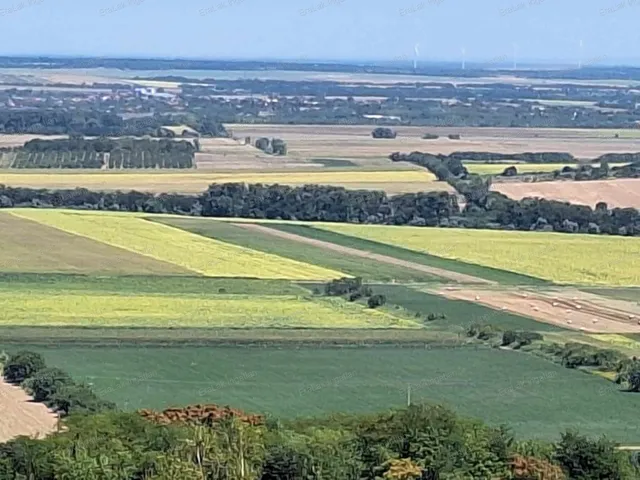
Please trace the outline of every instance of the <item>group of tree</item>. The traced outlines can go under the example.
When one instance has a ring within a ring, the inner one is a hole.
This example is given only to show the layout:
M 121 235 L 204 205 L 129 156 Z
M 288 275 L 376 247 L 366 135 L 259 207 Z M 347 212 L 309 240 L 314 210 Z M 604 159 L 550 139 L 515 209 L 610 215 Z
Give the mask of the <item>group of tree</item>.
M 527 352 L 537 355 L 571 369 L 582 369 L 593 370 L 615 375 L 615 383 L 621 386 L 625 392 L 640 392 L 640 360 L 636 357 L 630 357 L 617 350 L 603 348 L 593 345 L 573 342 L 559 343 L 547 340 L 538 332 L 503 330 L 491 324 L 473 324 L 468 327 L 466 332 L 468 336 L 491 344 L 495 347 L 506 347 L 516 350 L 527 347 Z
M 82 110 L 78 109 L 71 110 L 59 109 L 21 110 L 0 110 L 0 133 L 11 134 L 72 135 L 101 136 L 150 136 L 159 137 L 166 136 L 161 127 L 186 125 L 197 131 L 201 136 L 228 137 L 230 134 L 220 122 L 205 114 L 196 117 L 191 112 L 188 116 L 182 113 L 161 115 L 152 115 L 125 119 L 122 115 L 89 109 Z
M 374 129 L 371 134 L 374 139 L 392 139 L 396 138 L 397 134 L 395 131 L 389 128 L 383 127 L 379 127 L 375 129 Z
M 292 186 L 235 183 L 213 184 L 201 195 L 157 194 L 132 191 L 98 192 L 80 188 L 69 190 L 54 190 L 6 187 L 0 184 L 0 207 L 66 208 L 229 217 L 399 225 L 530 230 L 634 236 L 640 234 L 640 211 L 633 208 L 609 208 L 602 202 L 594 209 L 586 206 L 548 200 L 527 198 L 517 201 L 495 192 L 489 192 L 487 181 L 475 175 L 470 179 L 455 182 L 468 201 L 461 212 L 455 195 L 445 192 L 428 192 L 388 196 L 383 191 L 348 190 L 341 187 L 314 185 Z
M 54 411 L 64 416 L 71 414 L 83 414 L 115 409 L 115 405 L 99 398 L 88 385 L 74 381 L 67 373 L 57 368 L 47 367 L 41 355 L 28 351 L 20 351 L 9 356 L 3 367 L 3 374 L 6 381 L 20 386 L 33 396 L 34 400 L 45 404 Z
M 36 139 L 26 142 L 22 147 L 11 149 L 12 159 L 11 168 L 102 168 L 107 165 L 110 169 L 131 168 L 192 168 L 195 163 L 196 146 L 191 141 L 125 137 L 114 139 L 103 137 L 87 139 L 82 136 L 74 135 L 68 138 L 51 140 Z
M 461 159 L 445 155 L 436 155 L 414 152 L 410 154 L 393 153 L 389 158 L 393 161 L 407 161 L 424 167 L 434 174 L 439 180 L 446 181 L 465 197 L 466 203 L 460 216 L 448 220 L 443 226 L 452 226 L 470 228 L 479 228 L 554 231 L 568 233 L 582 233 L 633 236 L 640 234 L 640 211 L 634 208 L 617 208 L 609 209 L 607 204 L 603 202 L 598 203 L 595 208 L 539 198 L 526 198 L 519 200 L 513 200 L 502 194 L 491 191 L 491 178 L 469 173 L 463 164 Z
M 278 138 L 274 138 L 270 139 L 266 137 L 261 137 L 256 140 L 255 145 L 256 148 L 268 154 L 273 155 L 283 156 L 287 154 L 287 144 L 283 140 Z
M 362 277 L 342 277 L 344 278 L 335 279 L 325 284 L 324 293 L 327 296 L 340 296 L 352 302 L 362 299 L 366 299 L 368 308 L 376 308 L 386 304 L 386 297 L 381 294 L 374 294 L 371 287 L 363 283 Z
M 157 424 L 135 413 L 108 412 L 79 416 L 73 415 L 65 421 L 65 430 L 40 440 L 22 437 L 0 445 L 0 479 L 48 480 L 53 479 L 85 480 L 90 479 L 145 480 L 409 480 L 467 479 L 480 480 L 508 479 L 521 480 L 541 479 L 558 480 L 633 480 L 639 474 L 628 453 L 617 450 L 615 443 L 605 438 L 590 438 L 575 432 L 565 432 L 556 443 L 516 439 L 507 427 L 489 426 L 479 421 L 459 416 L 445 407 L 433 405 L 413 405 L 407 408 L 366 415 L 343 414 L 331 417 L 288 421 L 270 420 L 263 424 L 251 424 L 237 417 L 224 418 L 207 425 L 184 423 Z

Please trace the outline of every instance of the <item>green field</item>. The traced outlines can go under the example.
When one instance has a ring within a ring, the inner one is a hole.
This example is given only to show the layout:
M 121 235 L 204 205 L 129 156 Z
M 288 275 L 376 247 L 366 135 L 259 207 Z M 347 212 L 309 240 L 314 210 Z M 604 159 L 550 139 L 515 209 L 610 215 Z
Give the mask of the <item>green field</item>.
M 506 271 L 439 257 L 375 241 L 368 240 L 338 233 L 332 231 L 324 230 L 324 226 L 329 224 L 323 224 L 323 229 L 302 225 L 279 223 L 269 223 L 268 227 L 312 238 L 388 256 L 429 266 L 474 276 L 504 284 L 515 285 L 545 285 L 549 283 L 540 279 Z
M 294 260 L 313 264 L 332 270 L 340 271 L 353 276 L 359 276 L 367 280 L 386 281 L 393 280 L 403 282 L 436 280 L 436 278 L 425 273 L 349 255 L 294 241 L 281 238 L 276 238 L 260 232 L 247 230 L 227 222 L 198 218 L 161 218 L 156 220 L 152 217 L 147 218 L 161 223 L 186 230 L 193 233 L 240 246 Z
M 534 356 L 491 349 L 459 348 L 426 349 L 380 348 L 371 349 L 263 348 L 230 347 L 150 348 L 97 348 L 75 347 L 51 348 L 31 346 L 44 354 L 49 364 L 65 369 L 77 378 L 93 383 L 96 392 L 128 409 L 212 402 L 286 417 L 324 414 L 333 411 L 372 411 L 406 404 L 406 390 L 410 383 L 413 402 L 426 401 L 444 403 L 467 415 L 482 418 L 494 424 L 507 423 L 519 434 L 528 437 L 553 437 L 566 428 L 579 428 L 581 432 L 594 435 L 605 433 L 615 440 L 631 444 L 640 443 L 640 435 L 633 421 L 640 405 L 640 397 L 618 392 L 616 386 L 596 377 L 564 368 Z

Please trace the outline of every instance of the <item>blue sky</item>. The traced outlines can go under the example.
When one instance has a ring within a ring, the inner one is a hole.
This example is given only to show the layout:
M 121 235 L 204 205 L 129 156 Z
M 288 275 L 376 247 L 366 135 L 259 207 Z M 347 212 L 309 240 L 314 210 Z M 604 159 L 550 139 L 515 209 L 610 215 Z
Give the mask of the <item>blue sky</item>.
M 211 58 L 356 59 L 411 59 L 417 43 L 422 60 L 460 60 L 464 47 L 468 61 L 512 58 L 515 42 L 520 61 L 577 61 L 581 55 L 584 63 L 640 63 L 640 27 L 640 0 L 260 0 L 0 0 L 0 54 L 44 54 L 183 57 Z

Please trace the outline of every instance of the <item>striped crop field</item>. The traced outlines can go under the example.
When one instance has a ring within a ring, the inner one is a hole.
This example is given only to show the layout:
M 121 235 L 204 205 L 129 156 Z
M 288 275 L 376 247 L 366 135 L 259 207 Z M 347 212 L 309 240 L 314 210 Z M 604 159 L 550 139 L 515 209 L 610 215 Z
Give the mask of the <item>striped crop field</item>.
M 579 166 L 575 164 L 562 164 L 558 163 L 540 164 L 527 163 L 499 164 L 465 163 L 465 166 L 470 173 L 489 175 L 497 175 L 502 173 L 507 168 L 511 166 L 515 167 L 519 173 L 544 172 L 551 172 L 562 169 L 567 166 L 575 169 Z M 625 163 L 611 163 L 610 167 L 620 166 L 625 165 Z M 600 164 L 593 164 L 592 167 L 598 167 Z
M 351 170 L 347 171 L 318 171 L 290 172 L 286 171 L 270 172 L 242 172 L 224 173 L 195 171 L 178 173 L 146 170 L 132 173 L 99 171 L 93 172 L 43 171 L 13 173 L 5 170 L 0 173 L 0 183 L 14 187 L 64 189 L 80 187 L 96 190 L 136 190 L 154 192 L 202 193 L 212 183 L 231 183 L 235 182 L 296 185 L 313 184 L 333 185 L 356 189 L 380 189 L 387 190 L 391 193 L 416 192 L 438 187 L 445 188 L 447 184 L 432 186 L 436 178 L 425 169 L 368 171 Z
M 0 326 L 71 326 L 94 327 L 163 327 L 186 328 L 202 327 L 231 328 L 378 328 L 417 327 L 413 322 L 395 317 L 385 311 L 368 309 L 357 303 L 350 303 L 340 298 L 313 298 L 302 295 L 248 295 L 210 294 L 191 295 L 177 294 L 126 294 L 93 291 L 85 292 L 65 292 L 58 289 L 27 291 L 4 289 L 0 291 Z
M 337 271 L 218 241 L 165 225 L 151 222 L 136 216 L 78 213 L 50 210 L 25 210 L 12 211 L 15 216 L 35 221 L 43 225 L 55 228 L 71 234 L 80 236 L 157 260 L 171 264 L 197 274 L 219 277 L 238 277 L 272 279 L 315 280 L 338 278 L 346 275 Z
M 400 247 L 441 257 L 519 273 L 563 284 L 626 286 L 640 286 L 640 238 L 535 232 L 501 231 L 462 229 L 438 229 L 432 228 L 334 224 L 323 223 L 315 225 L 324 230 Z
M 27 273 L 52 273 L 114 275 L 193 275 L 193 272 L 170 263 L 161 261 L 83 237 L 65 232 L 28 219 L 18 217 L 8 212 L 1 212 L 0 219 L 0 272 Z

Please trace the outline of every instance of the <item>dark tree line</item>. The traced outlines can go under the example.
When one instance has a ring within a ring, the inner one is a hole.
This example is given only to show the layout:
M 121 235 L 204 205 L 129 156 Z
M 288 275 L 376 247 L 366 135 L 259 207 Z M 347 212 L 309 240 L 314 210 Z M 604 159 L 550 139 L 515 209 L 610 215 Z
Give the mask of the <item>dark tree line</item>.
M 556 231 L 560 232 L 623 235 L 640 235 L 640 211 L 633 208 L 608 208 L 606 204 L 599 204 L 595 210 L 587 206 L 531 198 L 515 201 L 501 194 L 489 191 L 486 181 L 475 176 L 470 180 L 459 180 L 455 183 L 468 201 L 461 212 L 456 196 L 445 192 L 427 192 L 389 197 L 382 191 L 349 190 L 339 187 L 312 185 L 298 187 L 241 183 L 213 184 L 200 196 L 172 194 L 155 194 L 132 191 L 128 192 L 96 192 L 85 189 L 59 190 L 0 187 L 0 207 L 50 207 L 210 216 L 215 217 L 234 217 L 402 225 Z
M 181 115 L 156 115 L 126 119 L 115 113 L 106 113 L 95 110 L 77 110 L 69 111 L 62 109 L 43 109 L 39 110 L 18 111 L 14 110 L 0 110 L 0 133 L 11 134 L 71 135 L 102 136 L 150 136 L 161 137 L 166 135 L 160 127 L 184 124 L 196 130 L 203 136 L 228 137 L 228 133 L 223 125 L 206 114 L 197 117 Z
M 444 226 L 503 229 L 552 231 L 568 233 L 580 233 L 620 235 L 631 236 L 640 235 L 640 211 L 633 208 L 610 208 L 603 202 L 599 203 L 594 210 L 588 206 L 538 198 L 526 198 L 519 200 L 513 200 L 502 194 L 490 191 L 491 178 L 468 173 L 461 160 L 444 155 L 434 155 L 415 152 L 409 154 L 394 153 L 390 157 L 392 161 L 407 161 L 425 167 L 440 180 L 446 181 L 465 197 L 466 203 L 461 215 L 450 219 Z
M 131 168 L 192 168 L 195 162 L 196 146 L 188 141 L 176 141 L 165 139 L 154 140 L 149 138 L 138 139 L 131 137 L 112 139 L 105 137 L 101 137 L 94 139 L 86 139 L 81 136 L 70 136 L 69 138 L 50 140 L 36 139 L 26 142 L 23 147 L 12 149 L 14 157 L 10 167 L 17 168 L 100 168 L 108 164 L 110 169 Z

